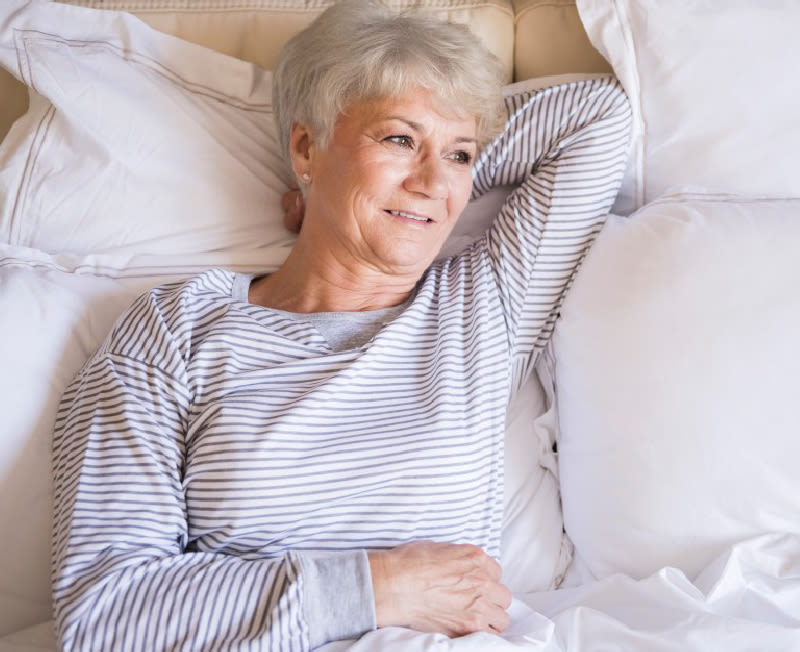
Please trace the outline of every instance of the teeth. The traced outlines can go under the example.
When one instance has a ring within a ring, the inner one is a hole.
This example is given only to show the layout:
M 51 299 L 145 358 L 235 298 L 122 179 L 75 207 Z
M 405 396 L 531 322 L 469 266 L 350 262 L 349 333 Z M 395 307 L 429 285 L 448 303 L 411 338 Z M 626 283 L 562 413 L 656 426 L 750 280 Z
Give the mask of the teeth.
M 403 211 L 389 210 L 389 212 L 394 215 L 399 216 L 418 221 L 426 222 L 430 220 L 427 219 L 429 218 L 417 216 Z

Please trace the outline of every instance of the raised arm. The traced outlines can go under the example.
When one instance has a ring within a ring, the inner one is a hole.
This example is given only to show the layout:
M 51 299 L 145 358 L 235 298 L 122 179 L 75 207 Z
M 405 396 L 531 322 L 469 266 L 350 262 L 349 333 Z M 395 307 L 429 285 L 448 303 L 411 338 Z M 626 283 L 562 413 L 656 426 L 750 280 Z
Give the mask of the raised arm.
M 159 316 L 144 298 L 137 303 L 103 349 L 87 365 L 65 393 L 57 418 L 54 445 L 55 501 L 54 556 L 54 592 L 57 632 L 61 648 L 66 651 L 147 651 L 264 649 L 302 651 L 336 639 L 356 636 L 375 627 L 367 554 L 358 550 L 320 558 L 290 553 L 279 559 L 245 559 L 226 554 L 197 551 L 190 539 L 184 495 L 187 415 L 192 398 L 183 361 L 158 327 Z M 150 352 L 134 357 L 126 344 L 142 324 L 150 325 Z
M 475 167 L 473 196 L 479 196 L 494 186 L 507 185 L 516 186 L 487 235 L 487 248 L 505 315 L 514 362 L 515 385 L 524 377 L 531 362 L 550 337 L 560 304 L 580 262 L 603 224 L 620 186 L 627 158 L 631 121 L 630 105 L 619 83 L 610 77 L 559 85 L 539 91 L 508 95 L 505 100 L 509 118 L 503 131 L 481 155 Z

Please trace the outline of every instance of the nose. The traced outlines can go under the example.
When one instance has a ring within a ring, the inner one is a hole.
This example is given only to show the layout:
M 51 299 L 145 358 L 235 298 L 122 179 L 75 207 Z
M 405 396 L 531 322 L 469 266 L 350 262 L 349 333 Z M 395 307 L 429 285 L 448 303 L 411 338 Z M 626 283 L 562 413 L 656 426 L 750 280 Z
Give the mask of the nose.
M 449 184 L 447 177 L 446 162 L 437 156 L 425 156 L 423 159 L 416 161 L 406 178 L 405 187 L 411 192 L 420 194 L 432 199 L 443 199 L 447 197 Z

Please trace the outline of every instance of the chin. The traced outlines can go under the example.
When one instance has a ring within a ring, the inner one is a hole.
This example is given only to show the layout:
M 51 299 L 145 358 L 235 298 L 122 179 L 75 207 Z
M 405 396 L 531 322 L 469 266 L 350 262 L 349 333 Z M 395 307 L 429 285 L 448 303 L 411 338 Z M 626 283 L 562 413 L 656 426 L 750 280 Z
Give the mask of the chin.
M 391 270 L 396 270 L 398 274 L 407 274 L 415 270 L 417 278 L 421 276 L 434 260 L 435 255 L 428 251 L 422 252 L 418 249 L 405 251 L 396 248 L 391 251 L 384 252 L 381 261 L 384 267 Z

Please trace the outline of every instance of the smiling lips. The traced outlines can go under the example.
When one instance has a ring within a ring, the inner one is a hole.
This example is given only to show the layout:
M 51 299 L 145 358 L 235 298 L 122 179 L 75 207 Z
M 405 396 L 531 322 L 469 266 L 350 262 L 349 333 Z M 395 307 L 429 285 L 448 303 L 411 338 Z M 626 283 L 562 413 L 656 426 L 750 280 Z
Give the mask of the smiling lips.
M 433 220 L 425 216 L 412 213 L 404 211 L 396 210 L 386 209 L 386 212 L 396 217 L 399 217 L 415 221 L 420 223 L 433 222 Z

